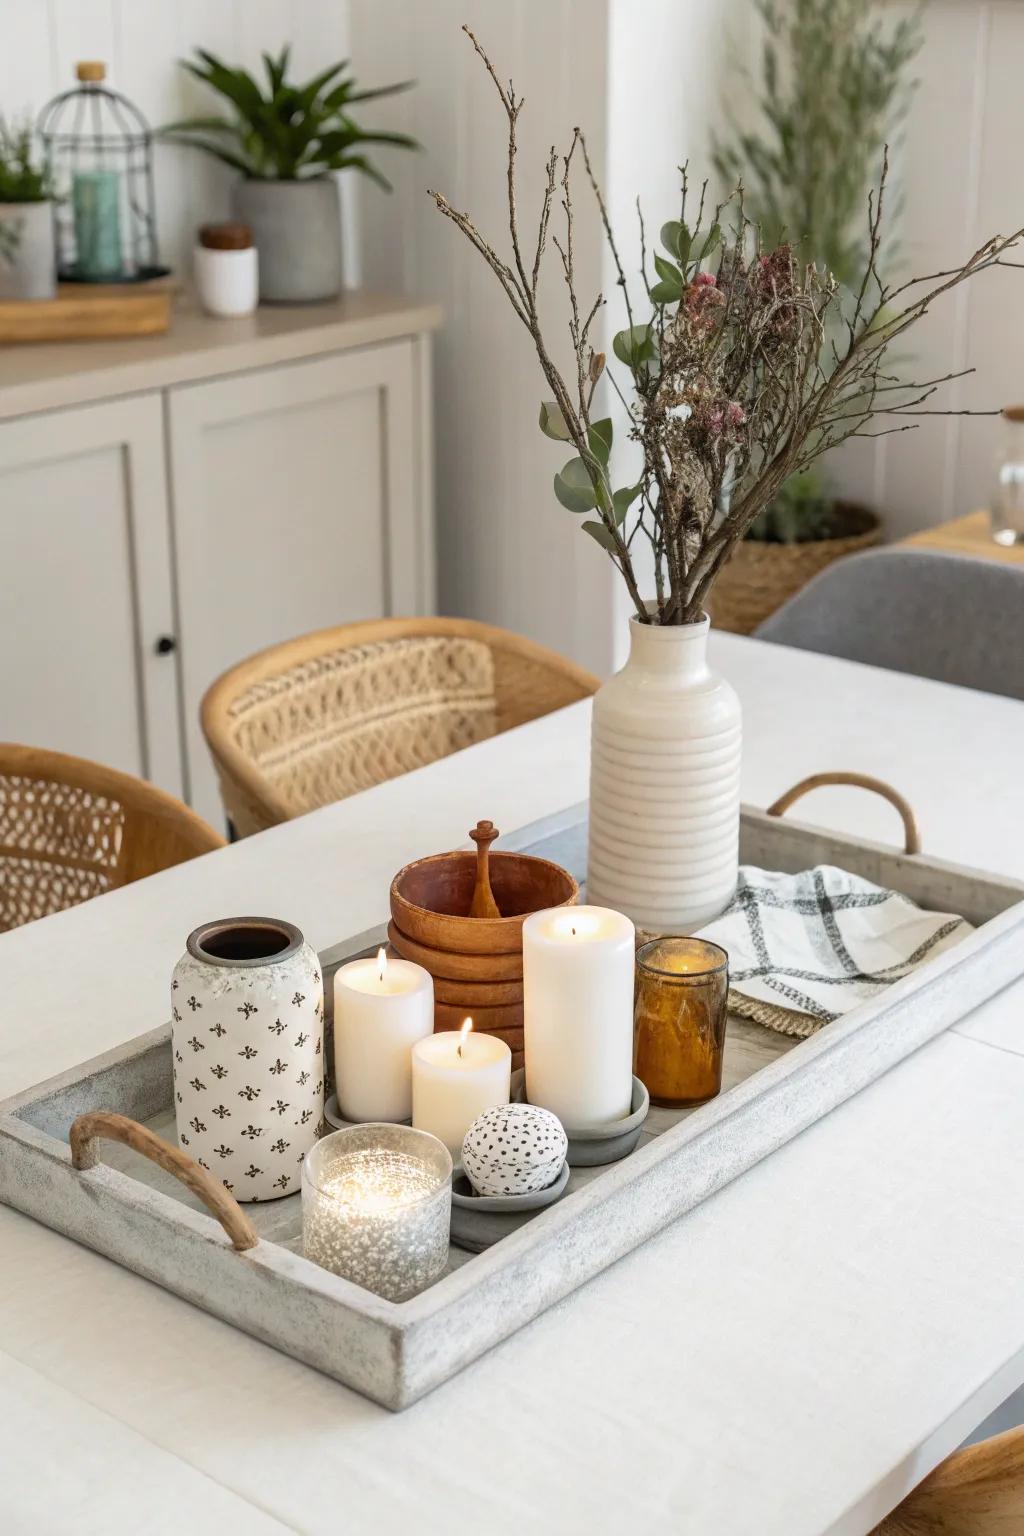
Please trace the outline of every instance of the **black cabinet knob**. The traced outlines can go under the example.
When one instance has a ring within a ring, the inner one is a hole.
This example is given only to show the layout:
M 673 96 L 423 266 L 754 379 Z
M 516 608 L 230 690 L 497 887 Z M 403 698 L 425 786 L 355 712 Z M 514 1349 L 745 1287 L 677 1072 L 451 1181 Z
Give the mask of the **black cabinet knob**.
M 154 648 L 156 654 L 163 656 L 173 653 L 177 648 L 177 641 L 175 637 L 171 635 L 162 635 L 156 640 Z

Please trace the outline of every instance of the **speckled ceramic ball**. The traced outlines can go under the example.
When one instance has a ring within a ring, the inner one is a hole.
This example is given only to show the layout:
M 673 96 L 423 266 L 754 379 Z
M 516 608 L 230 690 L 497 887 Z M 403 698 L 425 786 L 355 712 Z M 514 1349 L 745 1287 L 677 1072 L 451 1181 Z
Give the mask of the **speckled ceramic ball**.
M 549 1111 L 523 1102 L 487 1109 L 474 1121 L 465 1136 L 462 1151 L 464 1170 L 477 1194 L 488 1197 L 532 1194 L 545 1188 L 558 1176 L 566 1157 L 568 1145 L 566 1134 L 559 1120 Z

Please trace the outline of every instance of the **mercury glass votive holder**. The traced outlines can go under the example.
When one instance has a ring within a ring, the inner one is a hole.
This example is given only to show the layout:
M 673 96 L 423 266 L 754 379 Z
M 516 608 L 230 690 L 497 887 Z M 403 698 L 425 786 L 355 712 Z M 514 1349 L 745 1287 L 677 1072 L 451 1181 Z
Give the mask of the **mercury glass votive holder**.
M 369 1123 L 339 1130 L 318 1142 L 305 1158 L 302 1169 L 303 1252 L 313 1262 L 386 1299 L 399 1302 L 418 1294 L 443 1272 L 448 1258 L 453 1164 L 446 1146 L 433 1135 L 401 1124 Z
M 634 1072 L 648 1088 L 652 1103 L 667 1106 L 697 1105 L 715 1097 L 721 1088 L 727 1014 L 728 956 L 720 946 L 698 938 L 666 937 L 644 944 L 637 953 L 637 982 L 634 1019 Z

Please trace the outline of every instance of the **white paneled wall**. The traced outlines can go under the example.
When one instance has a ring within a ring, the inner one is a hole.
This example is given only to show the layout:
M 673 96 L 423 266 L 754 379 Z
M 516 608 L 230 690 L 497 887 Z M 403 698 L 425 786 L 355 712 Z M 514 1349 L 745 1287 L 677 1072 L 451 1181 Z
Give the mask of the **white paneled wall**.
M 935 271 L 971 254 L 987 236 L 1024 227 L 1024 159 L 1020 150 L 1024 116 L 1019 78 L 1024 51 L 1024 7 L 1019 0 L 933 0 L 925 12 L 925 45 L 917 65 L 919 84 L 898 164 L 904 207 L 900 220 L 901 268 L 907 276 Z M 987 502 L 999 439 L 998 422 L 987 418 L 922 418 L 919 428 L 874 443 L 860 442 L 843 449 L 840 484 L 882 510 L 892 537 L 957 516 Z M 902 363 L 922 378 L 973 367 L 973 376 L 947 387 L 927 404 L 984 410 L 1024 400 L 1024 271 L 993 271 L 940 301 L 907 341 Z M 891 9 L 910 9 L 902 0 Z
M 638 201 L 644 214 L 649 271 L 661 224 L 678 216 L 682 164 L 687 164 L 690 187 L 689 222 L 695 226 L 702 180 L 710 172 L 711 128 L 720 109 L 721 85 L 732 50 L 743 46 L 743 22 L 748 19 L 751 0 L 689 0 L 685 6 L 674 0 L 642 0 L 643 25 L 638 25 L 638 8 L 631 0 L 615 0 L 610 10 L 606 188 L 610 215 L 638 318 L 643 318 L 643 288 L 639 281 L 640 251 Z M 628 649 L 628 617 L 632 608 L 625 586 L 607 560 L 604 573 L 614 616 L 605 664 L 622 664 Z M 625 442 L 628 416 L 610 389 L 605 400 L 614 420 L 617 443 L 614 484 L 631 484 L 638 478 L 641 460 L 639 446 Z M 627 323 L 610 253 L 605 250 L 602 283 L 609 302 L 606 320 L 606 348 L 611 359 L 611 337 Z M 657 130 L 652 130 L 651 102 L 657 103 Z M 653 592 L 653 572 L 644 590 Z
M 607 643 L 608 605 L 605 558 L 554 500 L 550 482 L 567 453 L 541 436 L 537 424 L 539 403 L 546 393 L 530 338 L 514 316 L 491 271 L 427 196 L 428 187 L 438 188 L 506 253 L 505 166 L 507 127 L 497 94 L 459 25 L 472 25 L 500 70 L 528 100 L 520 124 L 521 224 L 528 240 L 536 229 L 546 150 L 553 141 L 567 147 L 575 124 L 589 125 L 592 154 L 603 167 L 605 147 L 606 0 L 430 0 L 351 0 L 353 52 L 366 78 L 416 78 L 418 87 L 402 99 L 380 103 L 374 115 L 416 135 L 424 151 L 392 167 L 397 191 L 391 200 L 361 187 L 365 275 L 373 285 L 400 285 L 440 299 L 447 317 L 436 346 L 437 508 L 440 541 L 439 598 L 442 608 L 515 628 L 597 666 Z M 581 290 L 596 294 L 601 279 L 599 245 L 593 220 L 577 247 Z M 552 249 L 543 291 L 554 335 L 567 339 L 557 253 Z

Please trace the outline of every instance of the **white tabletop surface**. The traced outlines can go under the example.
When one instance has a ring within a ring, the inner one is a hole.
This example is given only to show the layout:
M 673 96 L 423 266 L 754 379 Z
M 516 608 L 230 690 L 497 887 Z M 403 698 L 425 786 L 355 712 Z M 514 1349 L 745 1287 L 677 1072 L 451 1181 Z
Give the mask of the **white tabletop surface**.
M 1024 1377 L 1024 986 L 1013 988 L 398 1418 L 8 1209 L 0 1209 L 0 1520 L 4 1535 L 137 1531 L 141 1510 L 154 1532 L 445 1533 L 676 1531 L 692 1536 L 859 1536 Z M 266 910 L 294 919 L 319 947 L 384 918 L 390 874 L 407 858 L 458 843 L 481 814 L 508 831 L 586 798 L 588 706 L 579 705 L 312 816 L 0 939 L 0 1098 L 162 1021 L 170 970 L 192 925 L 225 912 Z M 836 767 L 873 772 L 896 783 L 918 808 L 926 848 L 938 856 L 1024 878 L 1024 705 L 721 635 L 712 655 L 739 690 L 745 711 L 744 799 L 762 806 L 805 773 Z M 881 839 L 897 836 L 894 812 L 854 791 L 820 791 L 800 816 Z

